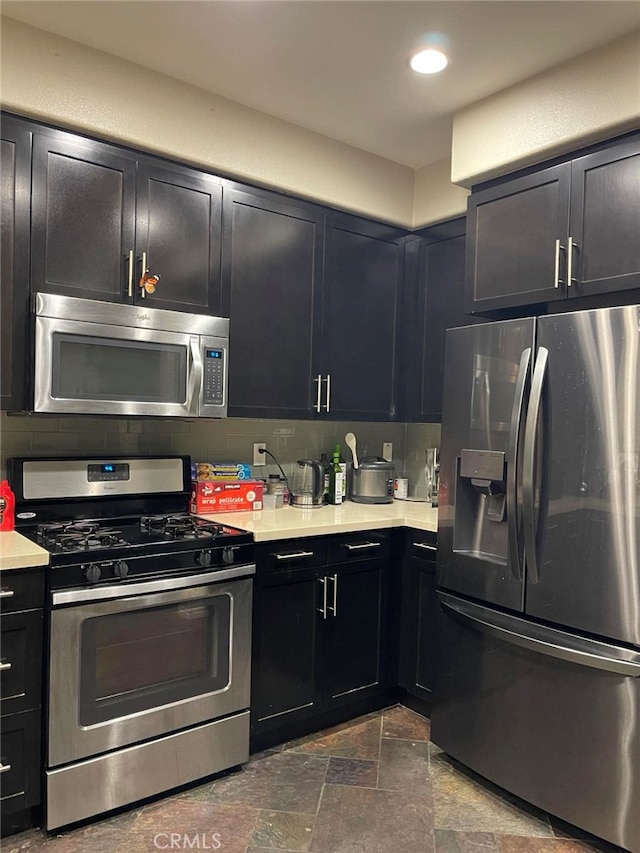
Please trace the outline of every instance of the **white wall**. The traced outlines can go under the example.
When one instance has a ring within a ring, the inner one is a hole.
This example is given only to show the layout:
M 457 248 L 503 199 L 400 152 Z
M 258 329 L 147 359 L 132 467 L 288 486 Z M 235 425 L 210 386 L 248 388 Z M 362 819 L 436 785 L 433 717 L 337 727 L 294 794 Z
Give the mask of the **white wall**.
M 261 113 L 134 64 L 3 17 L 1 33 L 1 92 L 3 109 L 117 141 L 253 182 L 411 228 L 413 220 L 414 170 Z
M 441 221 L 461 216 L 466 214 L 466 204 L 469 193 L 467 189 L 454 185 L 451 181 L 451 161 L 449 157 L 416 170 L 415 174 L 414 197 L 414 209 L 413 228 L 420 228 Z
M 635 128 L 640 127 L 640 33 L 636 32 L 538 75 L 470 106 L 456 115 L 453 124 L 451 181 L 467 186 Z

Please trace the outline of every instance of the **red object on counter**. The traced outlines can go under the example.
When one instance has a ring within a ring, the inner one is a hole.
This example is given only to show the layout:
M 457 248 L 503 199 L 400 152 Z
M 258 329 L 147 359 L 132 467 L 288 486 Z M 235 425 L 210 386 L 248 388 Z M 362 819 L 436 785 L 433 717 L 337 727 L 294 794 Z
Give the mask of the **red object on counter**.
M 262 510 L 263 482 L 254 480 L 242 480 L 240 481 L 193 481 L 190 504 L 190 512 L 195 514 L 240 511 Z
M 7 480 L 3 480 L 0 484 L 0 531 L 10 531 L 14 530 L 15 516 L 14 518 L 15 508 L 15 496 Z

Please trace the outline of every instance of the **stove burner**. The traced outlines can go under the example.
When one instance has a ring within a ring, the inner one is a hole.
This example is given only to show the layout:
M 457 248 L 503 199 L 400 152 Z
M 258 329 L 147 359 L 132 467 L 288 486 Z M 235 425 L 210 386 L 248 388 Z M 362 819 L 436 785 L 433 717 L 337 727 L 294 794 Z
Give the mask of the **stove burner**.
M 190 540 L 201 539 L 212 539 L 223 531 L 219 524 L 194 517 L 187 514 L 181 515 L 153 516 L 143 516 L 140 521 L 141 530 L 148 533 L 161 533 L 173 539 L 186 539 Z
M 38 527 L 38 535 L 46 544 L 51 543 L 65 551 L 78 551 L 101 548 L 109 548 L 118 545 L 126 544 L 121 531 L 101 526 L 98 522 L 70 522 L 68 523 L 45 524 Z

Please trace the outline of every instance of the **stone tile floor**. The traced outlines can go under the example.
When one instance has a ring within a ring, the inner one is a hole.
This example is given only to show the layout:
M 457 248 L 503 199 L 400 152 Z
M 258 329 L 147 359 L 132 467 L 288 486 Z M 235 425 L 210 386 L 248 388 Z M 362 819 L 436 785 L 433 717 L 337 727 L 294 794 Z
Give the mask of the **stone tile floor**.
M 225 853 L 419 853 L 615 853 L 618 849 L 561 823 L 482 780 L 453 761 L 429 741 L 429 721 L 405 707 L 396 706 L 255 755 L 243 767 L 199 786 L 66 833 L 47 837 L 37 829 L 2 840 L 3 853 L 42 851 L 53 853 L 154 853 L 160 850 L 216 850 Z

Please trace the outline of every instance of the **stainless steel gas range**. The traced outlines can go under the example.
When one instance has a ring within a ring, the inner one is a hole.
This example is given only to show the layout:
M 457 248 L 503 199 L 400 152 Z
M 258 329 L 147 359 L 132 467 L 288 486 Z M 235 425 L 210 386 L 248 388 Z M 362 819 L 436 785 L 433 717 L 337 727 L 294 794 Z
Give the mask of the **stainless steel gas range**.
M 50 830 L 117 808 L 241 763 L 248 758 L 253 547 L 251 534 L 185 514 L 189 491 L 189 457 L 77 459 L 12 459 L 8 468 L 17 500 L 17 530 L 50 551 L 47 599 L 49 629 L 47 699 L 45 828 Z

